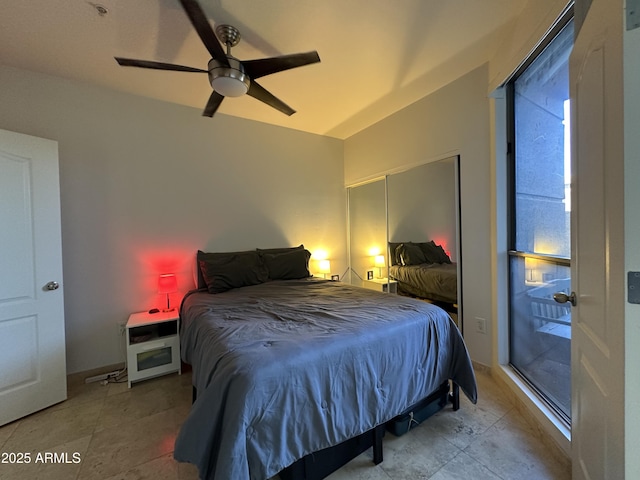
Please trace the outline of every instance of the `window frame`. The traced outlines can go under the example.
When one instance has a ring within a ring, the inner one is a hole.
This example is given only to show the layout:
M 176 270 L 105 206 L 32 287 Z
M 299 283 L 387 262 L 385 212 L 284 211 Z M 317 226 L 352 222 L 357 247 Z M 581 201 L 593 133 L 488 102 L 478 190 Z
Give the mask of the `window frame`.
M 513 294 L 511 281 L 512 269 L 512 258 L 517 257 L 544 260 L 568 267 L 571 267 L 571 258 L 516 250 L 517 229 L 516 212 L 516 141 L 515 82 L 539 56 L 554 40 L 557 36 L 574 18 L 574 6 L 572 2 L 562 13 L 557 20 L 527 57 L 504 83 L 506 116 L 506 181 L 507 249 L 507 321 L 510 325 Z M 512 362 L 511 341 L 511 331 L 509 327 L 507 337 L 507 361 L 509 366 L 545 403 L 565 424 L 570 429 L 571 419 L 528 379 L 521 372 Z

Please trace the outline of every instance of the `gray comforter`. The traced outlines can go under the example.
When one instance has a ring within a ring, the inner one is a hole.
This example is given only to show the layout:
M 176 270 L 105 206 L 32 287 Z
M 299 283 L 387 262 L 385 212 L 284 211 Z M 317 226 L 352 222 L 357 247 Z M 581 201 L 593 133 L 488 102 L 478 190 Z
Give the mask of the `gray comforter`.
M 306 279 L 270 282 L 217 294 L 199 293 L 189 295 L 183 302 L 181 344 L 183 360 L 193 366 L 193 382 L 199 395 L 175 442 L 175 460 L 196 464 L 203 479 L 267 479 L 306 454 L 337 444 L 389 420 L 436 389 L 444 380 L 453 379 L 475 404 L 477 394 L 475 378 L 467 351 L 457 328 L 443 310 L 420 301 L 328 281 Z

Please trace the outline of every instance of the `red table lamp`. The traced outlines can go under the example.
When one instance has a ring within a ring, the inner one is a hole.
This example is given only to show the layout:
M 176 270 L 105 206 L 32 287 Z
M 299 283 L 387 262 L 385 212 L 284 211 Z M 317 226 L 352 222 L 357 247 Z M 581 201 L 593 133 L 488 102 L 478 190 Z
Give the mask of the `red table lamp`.
M 158 282 L 158 294 L 166 294 L 167 300 L 167 308 L 162 310 L 166 312 L 173 310 L 170 306 L 170 299 L 169 294 L 177 292 L 177 280 L 174 274 L 160 274 Z

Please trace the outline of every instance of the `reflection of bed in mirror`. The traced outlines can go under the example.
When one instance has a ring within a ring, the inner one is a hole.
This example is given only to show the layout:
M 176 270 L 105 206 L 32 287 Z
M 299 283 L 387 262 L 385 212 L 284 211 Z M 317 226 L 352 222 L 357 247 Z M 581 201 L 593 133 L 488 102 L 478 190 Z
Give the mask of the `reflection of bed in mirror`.
M 398 293 L 429 300 L 438 303 L 444 303 L 453 307 L 457 302 L 457 264 L 453 263 L 442 247 L 434 241 L 416 243 L 410 242 L 389 242 L 389 251 L 390 261 L 389 274 L 390 278 L 397 281 Z
M 443 247 L 449 257 L 445 260 L 435 261 L 420 260 L 405 264 L 395 259 L 395 249 L 390 248 L 387 260 L 389 279 L 397 282 L 398 293 L 428 300 L 439 305 L 449 312 L 459 314 L 462 307 L 462 283 L 458 276 L 462 271 L 462 257 L 460 236 L 459 156 L 452 156 L 386 175 L 382 178 L 349 188 L 349 222 L 351 283 L 362 287 L 368 271 L 376 273 L 374 257 L 383 252 L 386 244 L 396 247 L 401 244 L 412 245 L 411 241 L 427 243 L 430 239 Z

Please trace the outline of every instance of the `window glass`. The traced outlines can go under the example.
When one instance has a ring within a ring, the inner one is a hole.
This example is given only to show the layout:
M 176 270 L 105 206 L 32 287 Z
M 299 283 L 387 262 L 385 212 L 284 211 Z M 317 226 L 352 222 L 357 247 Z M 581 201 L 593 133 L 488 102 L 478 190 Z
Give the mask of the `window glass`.
M 573 29 L 570 23 L 514 82 L 515 142 L 515 212 L 516 218 L 515 247 L 518 251 L 552 255 L 566 258 L 570 258 L 570 185 L 569 96 L 568 61 L 573 39 Z
M 569 79 L 569 57 L 573 43 L 573 24 L 570 20 L 566 25 L 512 83 L 510 87 L 513 125 L 510 141 L 514 144 L 512 176 L 512 242 L 510 254 L 510 314 L 509 318 L 510 364 L 540 396 L 566 421 L 570 422 L 571 392 L 571 308 L 569 303 L 558 303 L 553 299 L 556 293 L 570 294 L 571 289 L 570 266 L 571 249 L 570 240 L 570 122 Z

